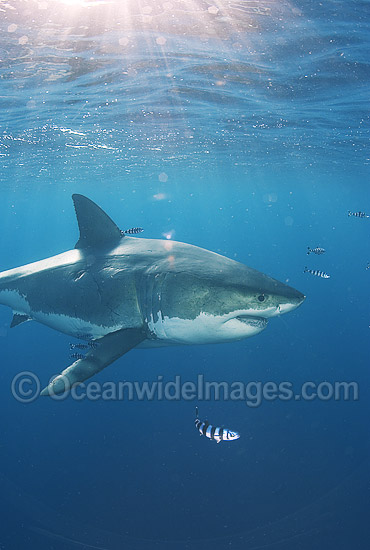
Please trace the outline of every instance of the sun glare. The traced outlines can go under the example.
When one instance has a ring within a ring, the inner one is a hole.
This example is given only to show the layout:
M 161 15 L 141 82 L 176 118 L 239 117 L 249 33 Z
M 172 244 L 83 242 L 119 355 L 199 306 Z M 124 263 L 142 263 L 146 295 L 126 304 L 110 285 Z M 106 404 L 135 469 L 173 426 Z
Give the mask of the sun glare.
M 93 7 L 97 6 L 106 5 L 112 3 L 110 0 L 52 0 L 52 3 L 53 2 L 73 7 Z M 40 4 L 47 4 L 47 2 L 40 2 Z

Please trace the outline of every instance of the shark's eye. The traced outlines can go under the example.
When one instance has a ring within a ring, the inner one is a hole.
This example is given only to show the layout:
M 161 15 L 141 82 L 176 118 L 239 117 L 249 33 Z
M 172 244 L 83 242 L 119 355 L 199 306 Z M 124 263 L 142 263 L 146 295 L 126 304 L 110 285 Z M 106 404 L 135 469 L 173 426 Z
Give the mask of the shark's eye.
M 266 295 L 262 294 L 258 296 L 258 300 L 261 302 L 263 302 L 265 300 L 265 296 Z

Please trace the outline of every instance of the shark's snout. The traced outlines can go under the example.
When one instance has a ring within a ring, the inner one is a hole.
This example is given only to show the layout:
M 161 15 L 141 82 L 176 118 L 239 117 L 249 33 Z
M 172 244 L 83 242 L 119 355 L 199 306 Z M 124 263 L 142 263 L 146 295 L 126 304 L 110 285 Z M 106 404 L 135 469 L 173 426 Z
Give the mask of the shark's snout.
M 297 304 L 297 308 L 306 298 L 306 296 L 302 293 L 299 291 L 295 290 L 295 297 Z
M 275 314 L 271 315 L 274 316 L 284 314 L 292 311 L 299 307 L 302 304 L 306 297 L 305 295 L 298 291 L 294 291 L 294 294 L 290 296 L 289 297 L 286 301 L 280 303 L 277 308 Z
M 303 303 L 306 298 L 306 296 L 302 293 L 299 291 L 295 291 L 296 293 L 295 300 L 294 298 L 293 305 L 294 305 L 293 309 L 297 308 L 298 307 Z

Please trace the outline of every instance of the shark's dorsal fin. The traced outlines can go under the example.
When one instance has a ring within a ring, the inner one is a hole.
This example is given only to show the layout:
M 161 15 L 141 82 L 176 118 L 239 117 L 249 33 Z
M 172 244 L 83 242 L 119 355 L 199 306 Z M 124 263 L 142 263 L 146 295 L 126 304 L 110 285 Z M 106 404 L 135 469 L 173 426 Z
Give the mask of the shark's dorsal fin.
M 122 237 L 122 233 L 115 223 L 111 219 L 99 206 L 85 196 L 78 194 L 72 194 L 75 209 L 80 232 L 80 237 L 74 248 L 78 249 L 112 247 L 116 246 Z

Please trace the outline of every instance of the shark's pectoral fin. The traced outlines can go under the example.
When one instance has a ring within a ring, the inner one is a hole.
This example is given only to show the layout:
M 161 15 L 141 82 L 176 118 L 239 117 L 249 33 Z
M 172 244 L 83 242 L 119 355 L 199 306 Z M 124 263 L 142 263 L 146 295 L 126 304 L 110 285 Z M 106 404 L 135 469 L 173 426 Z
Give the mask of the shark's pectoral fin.
M 91 377 L 102 370 L 121 356 L 142 342 L 146 337 L 141 329 L 121 329 L 121 330 L 108 334 L 97 341 L 99 345 L 87 353 L 85 357 L 76 361 L 55 378 L 41 393 L 41 395 L 48 395 L 61 394 L 75 386 Z
M 19 325 L 19 324 L 32 320 L 28 315 L 19 313 L 14 313 L 10 326 L 10 328 L 12 328 Z

